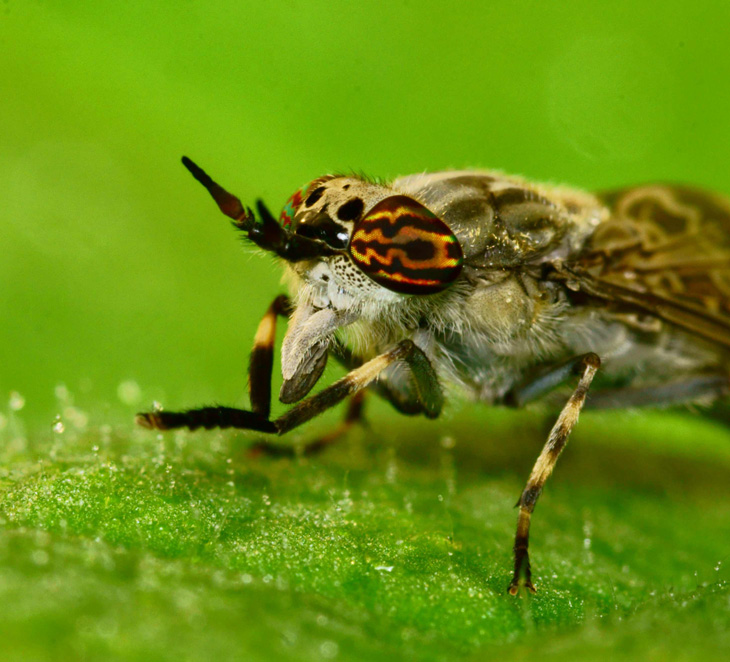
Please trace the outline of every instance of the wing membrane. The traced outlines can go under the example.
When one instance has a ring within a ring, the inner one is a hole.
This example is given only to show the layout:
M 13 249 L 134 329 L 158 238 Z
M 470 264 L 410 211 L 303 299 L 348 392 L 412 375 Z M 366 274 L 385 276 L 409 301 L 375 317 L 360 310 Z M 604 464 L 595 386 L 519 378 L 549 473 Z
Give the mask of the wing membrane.
M 568 269 L 586 294 L 644 311 L 720 344 L 730 347 L 730 202 L 719 196 L 687 187 L 655 185 L 605 193 L 600 196 L 612 211 L 611 217 L 598 227 L 576 261 Z

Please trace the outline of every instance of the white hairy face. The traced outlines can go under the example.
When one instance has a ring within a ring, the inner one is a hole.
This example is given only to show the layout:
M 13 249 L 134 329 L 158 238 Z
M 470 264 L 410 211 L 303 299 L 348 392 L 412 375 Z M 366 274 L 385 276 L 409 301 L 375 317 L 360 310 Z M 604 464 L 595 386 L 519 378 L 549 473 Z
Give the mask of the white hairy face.
M 347 247 L 352 236 L 355 223 L 379 202 L 393 193 L 388 187 L 353 177 L 338 177 L 326 176 L 314 181 L 305 188 L 304 193 L 299 192 L 293 196 L 282 214 L 282 225 L 289 226 L 298 235 L 322 241 L 333 249 L 343 250 Z M 288 264 L 289 280 L 297 300 L 311 302 L 315 308 L 331 308 L 342 311 L 377 305 L 377 302 L 397 302 L 402 296 L 383 287 L 369 278 L 345 252 L 312 260 Z

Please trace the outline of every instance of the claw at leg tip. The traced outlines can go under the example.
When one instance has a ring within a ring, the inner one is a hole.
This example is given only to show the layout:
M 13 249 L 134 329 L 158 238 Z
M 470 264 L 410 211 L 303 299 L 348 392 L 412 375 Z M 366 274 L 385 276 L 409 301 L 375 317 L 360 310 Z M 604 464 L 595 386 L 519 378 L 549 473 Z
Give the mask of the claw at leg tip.
M 146 429 L 153 429 L 156 427 L 154 414 L 146 413 L 138 413 L 135 417 L 135 422 L 137 425 Z
M 517 596 L 520 591 L 520 585 L 524 586 L 531 594 L 536 594 L 537 590 L 532 583 L 531 580 L 527 579 L 521 584 L 518 579 L 513 579 L 508 588 L 508 593 L 512 596 Z

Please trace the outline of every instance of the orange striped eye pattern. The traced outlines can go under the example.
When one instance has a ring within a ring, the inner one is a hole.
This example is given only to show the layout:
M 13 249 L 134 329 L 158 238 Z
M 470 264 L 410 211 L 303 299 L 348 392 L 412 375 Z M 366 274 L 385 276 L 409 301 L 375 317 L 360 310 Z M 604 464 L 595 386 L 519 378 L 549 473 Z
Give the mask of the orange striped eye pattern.
M 355 224 L 349 247 L 349 253 L 354 262 L 365 274 L 384 287 L 396 292 L 411 294 L 430 294 L 442 291 L 458 277 L 463 265 L 463 252 L 457 239 L 447 225 L 421 204 L 406 196 L 396 195 L 387 198 L 376 204 L 368 214 Z

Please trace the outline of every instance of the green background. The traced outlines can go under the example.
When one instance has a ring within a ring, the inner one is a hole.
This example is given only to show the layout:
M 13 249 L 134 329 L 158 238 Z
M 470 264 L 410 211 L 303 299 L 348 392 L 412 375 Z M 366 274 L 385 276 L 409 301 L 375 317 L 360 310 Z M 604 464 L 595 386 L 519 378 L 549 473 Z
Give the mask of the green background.
M 545 431 L 537 414 L 506 414 L 453 403 L 440 423 L 405 422 L 383 404 L 372 407 L 370 431 L 312 463 L 248 461 L 245 435 L 153 435 L 132 430 L 132 414 L 158 400 L 168 407 L 213 402 L 245 405 L 245 364 L 257 320 L 281 287 L 278 266 L 240 243 L 223 216 L 178 161 L 186 153 L 245 201 L 261 196 L 276 210 L 302 184 L 326 172 L 354 170 L 382 177 L 446 168 L 485 167 L 594 190 L 653 180 L 686 182 L 730 194 L 730 3 L 716 2 L 223 2 L 89 3 L 4 0 L 0 7 L 0 520 L 0 589 L 6 646 L 22 656 L 120 657 L 239 655 L 301 659 L 414 655 L 448 658 L 496 646 L 501 654 L 633 652 L 643 659 L 658 647 L 691 657 L 727 646 L 728 598 L 725 566 L 730 508 L 716 497 L 728 480 L 730 435 L 715 423 L 679 414 L 585 416 L 539 512 L 543 593 L 532 602 L 510 602 L 503 596 L 515 499 Z M 338 529 L 359 521 L 362 535 L 328 539 L 321 523 Z M 268 544 L 278 552 L 264 561 L 244 550 Z M 591 569 L 583 542 L 600 535 Z M 280 551 L 306 538 L 314 553 Z M 131 495 L 144 513 L 135 519 L 125 507 Z M 275 517 L 260 494 L 275 494 Z M 345 555 L 356 570 L 342 574 Z M 413 544 L 410 557 L 397 542 Z

